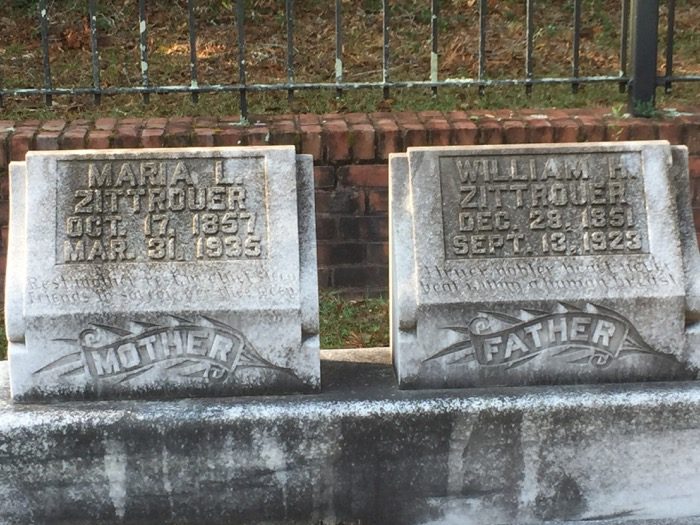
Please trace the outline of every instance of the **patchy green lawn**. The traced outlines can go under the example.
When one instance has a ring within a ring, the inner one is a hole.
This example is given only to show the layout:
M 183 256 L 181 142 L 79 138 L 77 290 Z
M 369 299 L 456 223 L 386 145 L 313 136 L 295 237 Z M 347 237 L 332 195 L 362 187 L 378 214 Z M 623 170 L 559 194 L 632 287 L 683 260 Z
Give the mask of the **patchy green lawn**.
M 321 348 L 352 348 L 389 346 L 389 303 L 387 299 L 381 298 L 374 298 L 359 300 L 344 299 L 339 294 L 332 292 L 322 292 L 320 300 L 320 322 Z
M 323 91 L 297 91 L 290 101 L 285 91 L 249 93 L 250 114 L 356 112 L 435 109 L 456 110 L 538 107 L 623 107 L 627 100 L 615 84 L 588 84 L 572 95 L 571 86 L 535 86 L 532 95 L 526 97 L 524 87 L 487 88 L 480 97 L 476 88 L 440 89 L 435 97 L 429 89 L 393 89 L 385 101 L 380 90 L 347 91 L 338 99 L 334 89 Z M 40 97 L 6 97 L 3 118 L 26 119 L 167 116 L 235 115 L 239 113 L 237 93 L 200 95 L 199 104 L 193 104 L 188 95 L 152 95 L 147 106 L 139 95 L 104 97 L 101 107 L 94 105 L 91 96 L 54 96 L 54 106 L 46 109 Z M 138 2 L 131 0 L 100 0 L 96 17 L 101 86 L 141 86 L 138 21 Z M 92 86 L 90 31 L 84 0 L 49 1 L 49 53 L 54 87 Z M 44 83 L 36 0 L 9 0 L 0 14 L 0 31 L 4 38 L 0 50 L 0 83 L 6 87 L 42 87 Z M 148 70 L 151 84 L 190 84 L 187 0 L 147 3 Z M 239 77 L 235 3 L 231 0 L 199 0 L 195 9 L 199 85 L 235 83 Z M 294 80 L 298 82 L 335 82 L 335 2 L 311 0 L 294 3 Z M 246 41 L 245 55 L 247 83 L 283 83 L 287 78 L 286 21 L 282 2 L 275 0 L 248 1 L 244 21 Z M 389 80 L 428 80 L 431 74 L 430 3 L 425 0 L 405 0 L 391 3 Z M 382 13 L 380 0 L 342 0 L 343 28 L 343 80 L 350 82 L 373 82 L 382 81 Z M 438 43 L 438 78 L 476 78 L 479 68 L 479 3 L 475 0 L 441 0 Z M 488 0 L 485 79 L 525 77 L 525 2 L 521 0 Z M 573 1 L 534 2 L 533 67 L 534 77 L 558 77 L 571 75 Z M 580 74 L 614 76 L 619 74 L 620 0 L 582 0 Z M 700 5 L 696 0 L 677 0 L 674 63 L 675 75 L 700 74 L 700 34 L 697 29 Z M 700 83 L 677 83 L 669 96 L 659 89 L 659 108 L 698 103 Z M 659 69 L 663 72 L 667 2 L 661 2 Z

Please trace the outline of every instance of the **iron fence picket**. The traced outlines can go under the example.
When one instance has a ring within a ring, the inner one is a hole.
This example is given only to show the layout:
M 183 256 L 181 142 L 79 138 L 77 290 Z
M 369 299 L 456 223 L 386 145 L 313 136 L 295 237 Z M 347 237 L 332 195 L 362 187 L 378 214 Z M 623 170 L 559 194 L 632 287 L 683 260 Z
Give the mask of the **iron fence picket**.
M 189 36 L 190 58 L 189 66 L 191 83 L 192 88 L 196 89 L 198 86 L 198 72 L 197 63 L 198 59 L 197 54 L 197 42 L 195 12 L 195 0 L 188 0 L 188 32 Z M 197 103 L 198 101 L 198 91 L 193 90 L 191 94 L 192 102 Z
M 148 66 L 148 49 L 147 30 L 146 11 L 145 0 L 139 0 L 139 51 L 140 61 L 141 81 L 144 89 L 143 94 L 143 99 L 144 103 L 149 103 L 149 93 L 148 88 L 150 88 Z

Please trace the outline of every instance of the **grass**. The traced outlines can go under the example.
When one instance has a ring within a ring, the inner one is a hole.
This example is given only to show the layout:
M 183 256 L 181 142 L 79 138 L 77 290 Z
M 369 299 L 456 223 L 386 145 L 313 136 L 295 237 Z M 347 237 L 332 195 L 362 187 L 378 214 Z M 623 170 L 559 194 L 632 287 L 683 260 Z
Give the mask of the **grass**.
M 526 96 L 523 87 L 487 88 L 483 97 L 474 89 L 440 89 L 436 97 L 424 89 L 392 90 L 387 100 L 377 91 L 349 91 L 337 99 L 334 90 L 297 92 L 290 102 L 286 92 L 250 93 L 250 110 L 252 115 L 431 109 L 435 110 L 538 107 L 616 107 L 627 102 L 615 85 L 590 84 L 573 96 L 570 86 L 535 86 L 532 96 Z M 95 106 L 90 96 L 56 96 L 54 106 L 46 109 L 40 97 L 6 98 L 3 116 L 11 119 L 94 118 L 102 116 L 196 116 L 239 114 L 237 94 L 200 95 L 199 104 L 193 104 L 187 95 L 152 95 L 148 106 L 137 96 L 104 97 L 101 106 Z M 97 17 L 101 86 L 140 86 L 137 2 L 122 0 L 101 0 Z M 92 86 L 90 39 L 84 0 L 49 1 L 49 45 L 54 87 Z M 199 85 L 236 82 L 239 76 L 235 5 L 232 0 L 200 1 L 196 9 L 198 76 Z M 149 70 L 151 84 L 190 84 L 186 0 L 149 4 L 147 13 Z M 42 56 L 34 1 L 11 0 L 0 18 L 4 40 L 0 50 L 0 82 L 7 87 L 43 86 Z M 334 2 L 309 0 L 295 4 L 294 73 L 295 81 L 334 82 L 335 65 Z M 258 0 L 248 3 L 245 20 L 246 42 L 245 58 L 247 82 L 277 83 L 287 79 L 285 17 L 279 1 Z M 392 1 L 389 75 L 391 80 L 427 80 L 430 76 L 430 4 L 422 0 Z M 346 81 L 379 81 L 382 77 L 382 16 L 380 0 L 343 1 L 343 72 Z M 438 78 L 474 78 L 478 74 L 478 3 L 474 0 L 441 0 Z M 489 1 L 486 62 L 486 78 L 524 78 L 525 3 L 520 0 Z M 617 75 L 619 68 L 620 0 L 583 0 L 580 75 Z M 536 77 L 567 76 L 571 74 L 572 22 L 572 1 L 534 3 L 534 72 Z M 674 70 L 675 74 L 700 74 L 700 38 L 696 25 L 700 9 L 692 0 L 677 0 Z M 678 83 L 670 96 L 659 92 L 659 107 L 696 104 L 700 89 L 697 85 Z M 664 35 L 659 44 L 659 68 L 664 68 Z M 663 2 L 660 26 L 665 35 L 666 14 Z
M 382 298 L 376 298 L 361 300 L 346 299 L 334 292 L 322 292 L 320 298 L 321 348 L 352 348 L 388 346 L 389 342 L 388 313 L 389 308 L 388 301 Z M 4 327 L 4 320 L 0 315 L 0 360 L 7 359 L 7 344 Z
M 345 299 L 333 292 L 322 292 L 320 300 L 320 320 L 321 348 L 352 348 L 389 346 L 389 329 L 388 325 L 389 305 L 387 300 L 382 298 L 375 298 L 360 300 L 353 300 Z

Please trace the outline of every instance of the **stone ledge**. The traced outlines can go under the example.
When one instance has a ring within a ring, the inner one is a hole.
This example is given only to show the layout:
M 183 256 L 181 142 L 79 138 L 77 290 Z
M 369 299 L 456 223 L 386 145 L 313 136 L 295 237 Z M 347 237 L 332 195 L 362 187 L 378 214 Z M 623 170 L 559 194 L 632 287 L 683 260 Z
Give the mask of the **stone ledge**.
M 8 400 L 6 364 L 0 368 L 0 521 L 4 523 L 68 522 L 73 523 L 286 523 L 438 525 L 558 522 L 645 525 L 688 524 L 700 522 L 700 458 L 695 451 L 700 440 L 700 383 L 677 383 L 476 390 L 397 391 L 387 349 L 322 352 L 323 394 L 276 397 L 12 405 Z

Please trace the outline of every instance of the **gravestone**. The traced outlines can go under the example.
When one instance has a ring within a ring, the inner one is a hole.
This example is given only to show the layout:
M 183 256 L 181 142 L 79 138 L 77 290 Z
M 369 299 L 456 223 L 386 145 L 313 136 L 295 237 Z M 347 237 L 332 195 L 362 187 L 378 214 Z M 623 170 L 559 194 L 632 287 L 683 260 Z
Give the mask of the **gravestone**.
M 391 238 L 390 242 L 391 330 L 394 365 L 401 388 L 427 388 L 642 381 L 695 378 L 700 364 L 698 329 L 698 253 L 688 198 L 687 149 L 660 141 L 603 144 L 413 148 L 390 159 Z
M 296 154 L 293 146 L 252 148 L 208 148 L 28 153 L 26 162 L 11 164 L 11 215 L 6 297 L 6 316 L 12 395 L 15 400 L 253 394 L 316 391 L 320 386 L 318 320 L 312 157 Z

